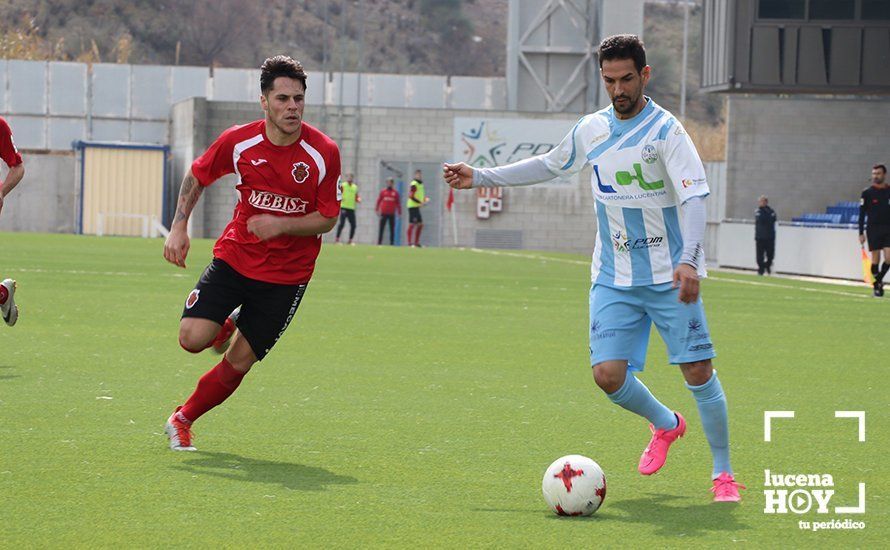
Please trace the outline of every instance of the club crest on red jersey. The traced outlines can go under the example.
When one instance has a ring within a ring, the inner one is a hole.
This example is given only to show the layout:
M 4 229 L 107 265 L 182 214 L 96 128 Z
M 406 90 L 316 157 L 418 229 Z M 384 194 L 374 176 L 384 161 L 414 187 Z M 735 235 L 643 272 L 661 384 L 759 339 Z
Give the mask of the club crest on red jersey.
M 198 302 L 199 298 L 200 290 L 198 289 L 193 289 L 190 293 L 186 301 L 186 309 L 190 309 Z
M 293 163 L 292 175 L 296 183 L 302 183 L 308 178 L 309 174 L 309 166 L 304 162 Z

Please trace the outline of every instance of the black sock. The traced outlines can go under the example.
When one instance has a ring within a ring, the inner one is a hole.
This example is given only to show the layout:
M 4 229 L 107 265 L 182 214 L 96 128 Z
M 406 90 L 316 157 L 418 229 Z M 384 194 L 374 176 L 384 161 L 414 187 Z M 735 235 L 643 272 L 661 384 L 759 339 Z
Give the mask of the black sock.
M 882 282 L 884 278 L 890 269 L 890 263 L 884 262 L 881 267 L 880 273 L 877 277 L 878 281 Z
M 878 279 L 879 273 L 879 264 L 875 263 L 871 264 L 871 272 L 877 282 Z

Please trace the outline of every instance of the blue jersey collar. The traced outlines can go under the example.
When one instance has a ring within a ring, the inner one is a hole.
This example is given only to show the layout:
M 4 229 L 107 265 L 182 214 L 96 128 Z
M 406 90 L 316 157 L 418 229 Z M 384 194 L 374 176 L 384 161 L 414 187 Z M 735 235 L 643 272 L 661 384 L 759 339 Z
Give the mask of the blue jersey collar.
M 614 105 L 610 106 L 609 111 L 610 126 L 617 129 L 624 129 L 636 126 L 641 121 L 654 111 L 655 107 L 655 103 L 648 96 L 644 96 L 646 104 L 642 110 L 635 116 L 629 119 L 621 119 L 615 116 Z

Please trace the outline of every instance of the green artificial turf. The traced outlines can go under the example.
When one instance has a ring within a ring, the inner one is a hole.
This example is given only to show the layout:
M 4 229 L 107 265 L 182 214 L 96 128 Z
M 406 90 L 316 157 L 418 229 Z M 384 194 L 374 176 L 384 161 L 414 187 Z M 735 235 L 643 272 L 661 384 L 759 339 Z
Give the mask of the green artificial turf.
M 611 404 L 593 382 L 588 361 L 588 259 L 578 256 L 521 252 L 500 254 L 466 250 L 324 246 L 314 278 L 295 320 L 271 354 L 249 374 L 233 398 L 195 423 L 197 453 L 171 453 L 162 429 L 167 415 L 191 393 L 199 376 L 219 360 L 208 352 L 191 356 L 177 345 L 177 330 L 183 302 L 210 258 L 211 240 L 194 240 L 185 272 L 163 261 L 161 240 L 4 233 L 0 276 L 18 279 L 19 325 L 0 328 L 0 542 L 5 547 L 491 547 L 710 547 L 740 542 L 753 547 L 878 547 L 888 539 L 888 377 L 890 298 L 872 299 L 866 289 L 716 272 L 702 287 L 717 357 L 715 364 L 729 399 L 733 460 L 738 479 L 748 487 L 741 505 L 710 503 L 710 455 L 693 400 L 654 330 L 643 380 L 664 403 L 684 413 L 690 426 L 658 476 L 640 477 L 635 466 L 650 434 L 644 421 Z M 575 453 L 593 457 L 607 473 L 608 493 L 604 506 L 591 518 L 558 518 L 546 507 L 540 491 L 542 471 L 557 457 Z M 833 506 L 855 506 L 858 481 L 867 483 L 866 514 L 764 514 L 764 469 L 777 473 L 829 473 L 835 480 Z M 852 518 L 867 523 L 862 531 L 805 531 L 797 522 Z M 772 443 L 763 442 L 764 410 L 795 410 L 795 420 L 775 420 Z M 834 419 L 834 410 L 866 410 L 867 440 L 858 443 L 855 419 Z

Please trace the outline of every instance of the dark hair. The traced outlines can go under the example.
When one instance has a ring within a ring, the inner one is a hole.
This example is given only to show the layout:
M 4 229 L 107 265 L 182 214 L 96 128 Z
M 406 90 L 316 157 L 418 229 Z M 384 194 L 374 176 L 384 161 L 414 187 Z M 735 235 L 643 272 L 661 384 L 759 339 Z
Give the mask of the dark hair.
M 276 78 L 283 77 L 299 80 L 302 84 L 305 91 L 307 76 L 301 63 L 288 56 L 282 55 L 276 55 L 265 60 L 261 67 L 260 84 L 262 93 L 266 94 L 272 90 Z
M 881 164 L 877 164 L 873 166 L 874 171 L 875 170 L 880 170 L 884 173 L 888 172 L 887 171 L 887 169 L 885 165 Z
M 600 44 L 597 50 L 597 56 L 600 68 L 605 60 L 615 60 L 632 59 L 638 72 L 641 72 L 646 65 L 646 54 L 644 45 L 637 35 L 629 34 L 620 34 L 607 37 Z

